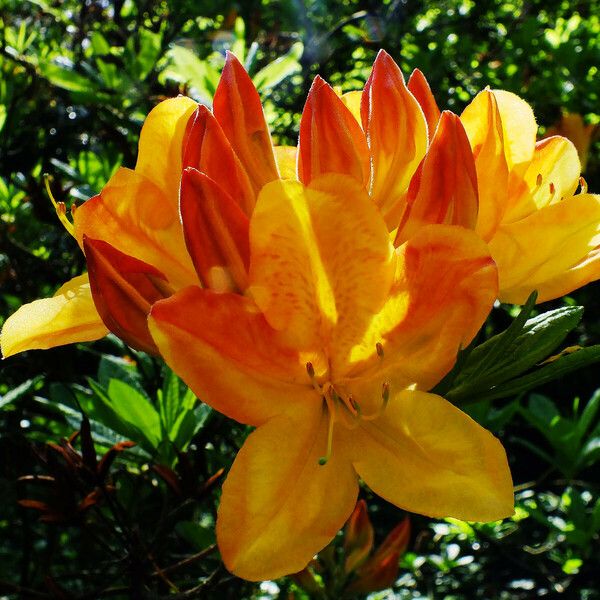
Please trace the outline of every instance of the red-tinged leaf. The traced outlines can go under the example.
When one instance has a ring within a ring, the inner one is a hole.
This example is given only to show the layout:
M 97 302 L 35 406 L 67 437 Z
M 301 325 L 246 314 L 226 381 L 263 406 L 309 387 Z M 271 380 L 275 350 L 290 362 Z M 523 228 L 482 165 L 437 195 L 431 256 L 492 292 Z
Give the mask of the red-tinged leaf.
M 82 416 L 80 436 L 82 457 L 84 465 L 89 468 L 92 472 L 96 472 L 98 463 L 95 449 L 91 434 L 91 429 L 89 420 L 84 413 Z
M 106 477 L 111 466 L 117 454 L 136 445 L 135 442 L 129 441 L 122 441 L 112 446 L 104 455 L 100 461 L 97 468 L 97 475 L 100 482 L 103 482 Z
M 359 124 L 336 92 L 318 75 L 311 86 L 301 117 L 298 152 L 298 178 L 307 186 L 312 179 L 328 173 L 346 174 L 353 177 L 365 186 L 369 183 L 370 171 L 369 152 L 365 136 Z
M 200 490 L 200 495 L 204 495 L 214 487 L 222 477 L 224 473 L 224 468 L 220 468 L 218 471 L 205 481 Z
M 324 592 L 323 587 L 318 582 L 308 567 L 301 571 L 290 576 L 302 589 L 316 597 L 322 596 Z
M 247 216 L 251 216 L 256 200 L 256 196 L 249 178 L 217 120 L 206 106 L 199 106 L 191 121 L 191 125 L 186 136 L 183 160 L 183 168 L 191 167 L 205 174 L 211 179 L 217 182 L 233 200 L 237 203 Z
M 176 495 L 181 495 L 182 491 L 179 478 L 175 472 L 171 469 L 163 465 L 153 465 L 152 468 L 171 488 Z
M 83 512 L 89 508 L 99 503 L 102 499 L 102 493 L 98 488 L 89 493 L 78 505 L 77 509 L 79 512 Z
M 66 440 L 62 440 L 60 445 L 53 442 L 48 442 L 47 447 L 63 458 L 67 465 L 72 469 L 78 469 L 82 463 L 82 458 L 72 447 Z
M 347 589 L 352 593 L 364 593 L 381 590 L 390 587 L 397 580 L 399 565 L 399 559 L 406 549 L 410 538 L 410 522 L 407 516 L 402 522 L 391 531 L 376 551 L 357 571 L 358 578 L 352 582 Z
M 159 354 L 148 330 L 147 316 L 153 303 L 170 295 L 170 290 L 165 276 L 156 268 L 142 261 L 123 253 L 104 241 L 91 239 L 84 236 L 83 242 L 89 273 L 90 284 L 95 305 L 101 318 L 109 330 L 133 347 L 154 354 Z
M 48 512 L 52 510 L 50 506 L 46 503 L 40 501 L 29 499 L 22 499 L 17 501 L 19 505 L 20 505 L 26 508 L 29 508 L 43 512 Z
M 344 541 L 344 549 L 346 557 L 345 564 L 345 572 L 349 573 L 353 571 L 365 561 L 372 549 L 374 537 L 374 531 L 368 515 L 367 506 L 364 500 L 360 499 L 346 525 Z
M 428 135 L 430 142 L 433 137 L 441 114 L 430 87 L 424 75 L 419 69 L 415 69 L 408 80 L 407 87 L 416 99 L 424 113 L 428 128 Z
M 206 175 L 188 167 L 183 173 L 180 197 L 180 209 L 186 245 L 200 279 L 204 286 L 218 292 L 231 291 L 242 291 L 247 287 L 249 262 L 249 219 L 227 193 L 214 181 Z
M 249 76 L 235 56 L 228 51 L 224 68 L 214 96 L 213 105 L 214 114 L 248 175 L 256 195 L 267 182 L 279 178 L 269 132 L 265 119 L 259 95 Z
M 419 229 L 428 224 L 442 224 L 463 226 L 468 229 L 474 229 L 476 225 L 479 205 L 475 163 L 470 144 L 463 126 L 458 116 L 448 111 L 444 111 L 441 116 L 429 150 L 412 180 L 407 195 L 407 208 L 398 230 L 395 242 L 397 246 L 411 238 Z

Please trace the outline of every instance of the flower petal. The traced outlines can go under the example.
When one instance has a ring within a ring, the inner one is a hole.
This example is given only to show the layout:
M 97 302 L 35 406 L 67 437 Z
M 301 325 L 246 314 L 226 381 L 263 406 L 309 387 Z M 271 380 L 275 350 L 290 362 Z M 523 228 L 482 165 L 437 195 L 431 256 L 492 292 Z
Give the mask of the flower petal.
M 392 397 L 382 417 L 374 421 L 363 421 L 352 434 L 352 447 L 355 451 L 353 463 L 358 474 L 373 491 L 388 501 L 406 510 L 437 518 L 450 517 L 473 521 L 492 521 L 513 515 L 513 492 L 511 476 L 504 449 L 498 440 L 464 413 L 439 396 L 416 391 L 403 391 Z
M 306 390 L 312 390 L 305 366 L 307 361 L 317 361 L 313 356 L 300 357 L 298 353 L 282 344 L 277 334 L 269 325 L 252 301 L 236 294 L 218 293 L 192 286 L 153 306 L 149 320 L 149 329 L 163 358 L 186 382 L 198 397 L 222 413 L 241 422 L 257 425 L 278 414 L 291 404 L 303 400 Z
M 250 269 L 250 293 L 274 328 L 281 331 L 290 344 L 302 348 L 325 348 L 331 338 L 336 345 L 329 349 L 333 369 L 343 363 L 350 347 L 360 338 L 372 316 L 383 304 L 393 276 L 392 250 L 386 228 L 377 210 L 362 187 L 351 177 L 328 175 L 316 180 L 308 187 L 290 180 L 273 182 L 264 188 L 259 197 L 250 227 L 251 264 Z
M 276 161 L 280 175 L 280 178 L 285 179 L 296 179 L 297 152 L 297 148 L 292 146 L 275 146 L 274 150 Z
M 556 298 L 568 293 L 589 282 L 600 278 L 600 195 L 579 194 L 538 210 L 520 221 L 502 226 L 489 244 L 492 255 L 498 266 L 500 285 L 500 300 L 512 303 L 523 303 L 534 289 L 538 291 L 538 302 Z
M 440 111 L 434 97 L 430 87 L 423 73 L 418 69 L 414 69 L 407 83 L 407 89 L 411 92 L 418 102 L 424 114 L 428 127 L 429 141 L 433 138 L 440 116 Z
M 84 237 L 84 250 L 89 271 L 90 284 L 95 305 L 98 312 L 108 329 L 134 348 L 154 354 L 158 352 L 148 330 L 147 316 L 153 303 L 170 295 L 170 290 L 164 275 L 154 267 L 120 252 L 106 242 Z
M 353 91 L 347 92 L 341 95 L 341 99 L 344 104 L 349 110 L 361 127 L 362 127 L 361 110 L 362 95 L 362 91 L 355 90 Z
M 131 170 L 122 168 L 118 170 L 106 185 L 100 194 L 90 199 L 78 208 L 74 217 L 76 238 L 81 246 L 84 234 L 90 238 L 106 241 L 125 254 L 134 257 L 159 269 L 174 287 L 178 288 L 199 282 L 186 248 L 177 205 L 172 205 L 160 188 L 146 178 Z
M 180 211 L 187 248 L 203 285 L 216 291 L 242 291 L 247 287 L 249 260 L 249 220 L 240 207 L 218 184 L 203 173 L 188 167 L 183 173 L 180 196 Z
M 247 215 L 251 215 L 256 199 L 255 194 L 247 174 L 215 117 L 205 106 L 199 106 L 195 113 L 186 137 L 183 167 L 192 167 L 204 173 L 219 184 L 225 191 L 244 211 Z
M 475 161 L 478 185 L 479 201 L 479 207 L 476 231 L 486 242 L 491 238 L 499 225 L 507 207 L 508 197 L 509 173 L 507 161 L 505 154 L 504 141 L 501 118 L 496 99 L 493 93 L 489 91 L 483 91 L 477 95 L 461 115 L 461 120 L 471 144 Z
M 563 113 L 560 120 L 556 126 L 548 129 L 547 136 L 559 135 L 563 136 L 570 140 L 576 147 L 581 164 L 581 170 L 583 173 L 586 169 L 590 146 L 595 132 L 598 128 L 598 124 L 591 124 L 585 125 L 582 116 L 576 113 Z
M 136 173 L 147 178 L 162 190 L 168 202 L 176 209 L 178 200 L 178 195 L 182 165 L 183 142 L 188 122 L 198 105 L 192 99 L 182 96 L 162 101 L 148 115 L 145 121 L 140 134 L 138 157 L 135 169 Z
M 230 571 L 243 578 L 256 581 L 275 578 L 302 570 L 317 552 L 327 545 L 343 525 L 355 506 L 358 489 L 357 477 L 338 438 L 334 433 L 332 456 L 325 465 L 319 465 L 319 458 L 326 452 L 328 419 L 326 410 L 321 407 L 322 402 L 315 394 L 298 414 L 281 416 L 270 421 L 251 434 L 240 451 L 224 484 L 217 520 L 217 538 L 224 562 Z
M 371 154 L 372 168 L 371 194 L 374 201 L 380 208 L 390 230 L 396 227 L 403 210 L 403 196 L 413 175 L 426 152 L 428 139 L 426 121 L 418 102 L 406 87 L 402 73 L 394 61 L 385 51 L 381 50 L 374 63 L 373 68 L 362 95 L 361 115 Z
M 329 173 L 349 175 L 364 185 L 368 184 L 370 169 L 367 142 L 359 124 L 342 100 L 324 80 L 317 75 L 310 89 L 301 117 L 298 150 L 298 179 L 308 185 L 314 178 Z
M 431 225 L 423 228 L 397 251 L 398 256 L 396 279 L 385 306 L 375 318 L 361 342 L 352 349 L 347 384 L 358 402 L 367 401 L 371 390 L 381 386 L 383 381 L 389 382 L 393 392 L 415 384 L 421 389 L 427 390 L 437 383 L 453 366 L 459 348 L 467 346 L 486 319 L 497 296 L 497 272 L 487 247 L 476 234 L 461 227 Z M 382 345 L 383 358 L 373 351 L 378 342 Z
M 46 349 L 71 343 L 90 341 L 104 337 L 108 332 L 95 307 L 92 297 L 87 273 L 72 279 L 66 283 L 50 298 L 36 300 L 22 306 L 5 321 L 0 337 L 0 346 L 4 358 L 30 349 Z
M 249 76 L 235 56 L 228 51 L 224 68 L 214 96 L 213 105 L 213 112 L 235 152 L 245 169 L 257 194 L 264 185 L 278 177 L 270 135 L 265 119 L 259 95 Z
M 478 207 L 478 195 L 475 163 L 469 141 L 458 116 L 448 111 L 443 111 L 429 149 L 410 185 L 407 195 L 407 210 L 398 229 L 395 244 L 399 245 L 411 237 L 419 229 L 427 224 L 442 224 L 459 225 L 469 229 L 474 229 L 477 221 Z

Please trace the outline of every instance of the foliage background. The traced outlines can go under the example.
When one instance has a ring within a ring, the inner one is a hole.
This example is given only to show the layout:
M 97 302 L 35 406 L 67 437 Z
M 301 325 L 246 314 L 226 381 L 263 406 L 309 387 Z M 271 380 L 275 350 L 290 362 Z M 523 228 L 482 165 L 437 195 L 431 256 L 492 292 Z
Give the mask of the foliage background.
M 583 114 L 589 123 L 599 123 L 600 7 L 598 0 L 498 0 L 388 1 L 329 0 L 167 1 L 145 0 L 0 0 L 0 323 L 22 303 L 53 293 L 60 284 L 83 270 L 83 255 L 58 223 L 44 188 L 43 173 L 51 173 L 53 195 L 71 205 L 96 194 L 119 165 L 134 167 L 139 130 L 145 114 L 162 98 L 185 92 L 209 104 L 226 48 L 245 59 L 266 103 L 266 112 L 278 143 L 294 143 L 304 97 L 317 72 L 344 91 L 362 87 L 378 48 L 386 48 L 408 76 L 416 66 L 425 72 L 441 106 L 459 112 L 474 94 L 487 85 L 513 90 L 532 103 L 542 132 L 566 110 Z M 291 577 L 273 584 L 248 584 L 226 574 L 212 545 L 218 486 L 202 486 L 229 465 L 248 431 L 195 403 L 175 377 L 150 358 L 134 353 L 111 337 L 95 344 L 22 354 L 2 362 L 0 377 L 0 589 L 2 597 L 65 598 L 225 597 L 230 598 L 308 597 Z M 518 492 L 517 516 L 503 523 L 481 526 L 411 517 L 413 534 L 395 586 L 377 597 L 477 598 L 598 597 L 597 574 L 600 563 L 600 430 L 595 410 L 599 401 L 597 368 L 590 368 L 520 396 L 475 406 L 472 414 L 501 437 L 508 450 Z M 46 446 L 82 428 L 81 411 L 88 416 L 99 455 L 126 438 L 138 444 L 119 453 L 105 478 L 99 476 L 88 451 L 85 465 Z M 600 297 L 597 283 L 545 308 L 584 304 L 586 316 L 564 343 L 587 345 L 600 342 Z M 402 517 L 401 512 L 364 492 L 379 542 Z M 516 313 L 511 307 L 499 307 L 491 317 L 482 337 L 504 330 Z M 591 191 L 600 191 L 599 141 L 594 142 L 586 175 Z M 84 511 L 79 503 L 97 488 L 103 491 Z M 34 510 L 17 502 L 25 499 L 45 503 Z

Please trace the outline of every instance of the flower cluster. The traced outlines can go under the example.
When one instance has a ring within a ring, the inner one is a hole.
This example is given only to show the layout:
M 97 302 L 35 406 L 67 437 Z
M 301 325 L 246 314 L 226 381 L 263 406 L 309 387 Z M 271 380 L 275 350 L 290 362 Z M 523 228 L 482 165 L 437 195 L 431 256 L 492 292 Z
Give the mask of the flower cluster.
M 364 91 L 339 96 L 322 78 L 315 79 L 302 114 L 298 147 L 273 147 L 258 95 L 243 67 L 229 54 L 211 111 L 183 96 L 162 102 L 149 115 L 142 130 L 135 170 L 120 169 L 99 194 L 78 208 L 68 223 L 63 206 L 57 207 L 85 254 L 89 272 L 66 283 L 53 297 L 22 306 L 4 325 L 1 342 L 4 357 L 28 349 L 96 339 L 111 331 L 133 347 L 162 356 L 204 402 L 233 419 L 256 427 L 241 449 L 224 483 L 217 524 L 218 543 L 227 568 L 242 577 L 256 581 L 301 571 L 317 551 L 326 546 L 354 510 L 360 480 L 385 499 L 406 510 L 432 516 L 487 521 L 508 517 L 513 511 L 512 482 L 504 450 L 498 440 L 446 400 L 428 392 L 453 367 L 459 348 L 469 345 L 497 299 L 521 304 L 534 289 L 540 301 L 556 298 L 600 276 L 600 197 L 586 193 L 575 146 L 558 135 L 536 143 L 537 126 L 530 106 L 510 92 L 485 90 L 459 116 L 439 109 L 424 76 L 416 70 L 407 83 L 389 54 L 379 53 Z

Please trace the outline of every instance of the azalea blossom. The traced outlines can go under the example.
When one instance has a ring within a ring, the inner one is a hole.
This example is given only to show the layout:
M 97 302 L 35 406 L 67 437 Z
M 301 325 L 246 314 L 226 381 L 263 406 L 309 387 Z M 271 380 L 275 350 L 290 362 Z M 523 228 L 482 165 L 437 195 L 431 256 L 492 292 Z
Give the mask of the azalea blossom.
M 397 213 L 408 174 L 399 184 L 394 173 L 418 167 L 428 143 L 402 139 L 403 154 L 390 156 L 387 141 L 380 138 L 377 157 L 345 103 L 326 120 L 319 102 L 329 103 L 333 90 L 317 80 L 323 95 L 308 97 L 300 137 L 299 180 L 285 178 L 293 150 L 273 150 L 257 92 L 240 64 L 230 54 L 217 89 L 212 112 L 184 97 L 165 101 L 150 113 L 141 132 L 137 167 L 118 171 L 101 193 L 75 210 L 73 232 L 85 254 L 89 273 L 68 283 L 55 297 L 26 305 L 6 321 L 0 342 L 5 356 L 27 349 L 93 339 L 110 330 L 133 347 L 161 355 L 202 400 L 229 417 L 256 427 L 240 450 L 223 487 L 217 522 L 217 539 L 226 567 L 241 577 L 258 581 L 300 571 L 335 535 L 355 507 L 360 478 L 372 490 L 403 509 L 432 516 L 491 521 L 513 513 L 512 483 L 504 450 L 496 438 L 443 398 L 427 392 L 453 367 L 458 349 L 469 344 L 486 318 L 498 293 L 496 267 L 484 242 L 461 222 L 422 225 L 406 240 L 394 244 L 387 222 Z M 341 126 L 351 142 L 329 156 L 325 151 Z M 427 135 L 427 126 L 413 123 L 391 100 L 390 111 L 408 127 Z M 367 190 L 371 162 L 381 167 L 370 195 Z M 411 95 L 403 96 L 411 111 L 422 118 L 421 108 Z M 383 132 L 383 113 L 370 117 Z
M 315 173 L 331 171 L 350 175 L 361 182 L 381 211 L 398 246 L 426 224 L 441 223 L 457 225 L 474 230 L 486 241 L 499 272 L 499 298 L 504 302 L 523 303 L 535 289 L 540 302 L 564 295 L 600 276 L 600 196 L 588 193 L 584 181 L 579 194 L 581 168 L 576 148 L 564 137 L 554 136 L 536 143 L 537 126 L 531 107 L 516 95 L 502 90 L 484 90 L 468 105 L 460 117 L 448 111 L 440 112 L 426 79 L 420 71 L 414 71 L 406 85 L 400 69 L 387 53 L 380 51 L 364 90 L 339 96 L 319 77 L 310 92 L 301 122 L 298 150 L 298 178 L 307 183 Z
M 585 123 L 582 115 L 575 113 L 563 112 L 558 122 L 548 129 L 546 137 L 551 137 L 557 135 L 563 136 L 571 141 L 576 148 L 581 165 L 581 171 L 585 172 L 592 142 L 597 136 L 599 129 L 599 124 Z

